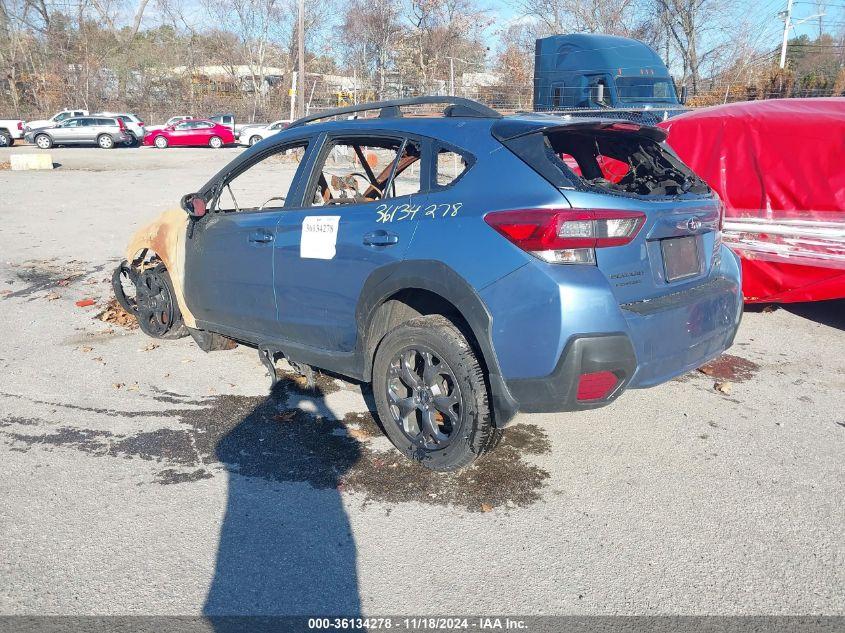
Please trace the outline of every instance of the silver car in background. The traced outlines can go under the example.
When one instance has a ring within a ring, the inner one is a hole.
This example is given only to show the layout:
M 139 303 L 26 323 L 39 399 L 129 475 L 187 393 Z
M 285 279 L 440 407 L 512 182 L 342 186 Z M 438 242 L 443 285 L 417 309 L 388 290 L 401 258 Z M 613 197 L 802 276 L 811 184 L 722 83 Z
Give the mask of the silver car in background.
M 92 116 L 69 118 L 54 127 L 35 130 L 28 132 L 25 136 L 25 140 L 36 145 L 41 149 L 48 149 L 55 145 L 97 145 L 104 149 L 111 149 L 117 144 L 130 142 L 132 138 L 127 130 L 125 123 L 119 118 Z

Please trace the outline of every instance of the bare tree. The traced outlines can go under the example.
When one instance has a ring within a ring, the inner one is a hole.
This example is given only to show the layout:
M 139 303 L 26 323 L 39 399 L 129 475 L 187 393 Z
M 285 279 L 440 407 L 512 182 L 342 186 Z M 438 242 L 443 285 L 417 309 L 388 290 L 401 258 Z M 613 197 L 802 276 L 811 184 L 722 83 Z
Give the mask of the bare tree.
M 386 76 L 395 56 L 402 33 L 402 28 L 400 24 L 399 5 L 395 0 L 352 0 L 347 7 L 341 32 L 347 59 L 350 66 L 376 78 L 376 94 L 379 99 L 384 99 L 386 90 Z
M 249 73 L 247 78 L 253 98 L 253 106 L 252 117 L 253 121 L 261 104 L 262 90 L 267 76 L 268 56 L 272 39 L 277 33 L 277 25 L 282 21 L 279 0 L 205 0 L 204 4 L 209 14 L 222 29 L 235 34 L 239 41 L 239 51 L 233 51 L 236 57 L 232 61 L 241 62 L 233 65 L 244 65 L 248 67 Z M 233 77 L 233 81 L 237 83 L 243 78 L 238 75 Z
M 682 68 L 682 83 L 690 82 L 694 94 L 698 92 L 703 66 L 724 51 L 741 22 L 731 20 L 732 11 L 726 0 L 653 0 L 666 29 L 670 35 L 680 59 Z
M 628 36 L 634 35 L 640 28 L 640 20 L 636 0 L 517 0 L 517 6 L 523 14 L 534 18 L 539 25 L 538 36 L 578 32 L 601 33 Z

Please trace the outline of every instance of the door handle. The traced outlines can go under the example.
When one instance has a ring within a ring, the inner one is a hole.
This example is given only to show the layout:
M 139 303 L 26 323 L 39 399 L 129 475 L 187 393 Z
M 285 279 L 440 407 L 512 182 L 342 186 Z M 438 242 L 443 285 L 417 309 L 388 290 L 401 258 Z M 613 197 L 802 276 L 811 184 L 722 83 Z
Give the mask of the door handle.
M 249 241 L 253 243 L 267 243 L 273 241 L 274 238 L 273 234 L 265 231 L 255 231 L 249 235 Z
M 364 234 L 363 238 L 363 242 L 365 245 L 376 246 L 390 246 L 398 243 L 399 239 L 399 235 L 383 230 L 377 230 Z

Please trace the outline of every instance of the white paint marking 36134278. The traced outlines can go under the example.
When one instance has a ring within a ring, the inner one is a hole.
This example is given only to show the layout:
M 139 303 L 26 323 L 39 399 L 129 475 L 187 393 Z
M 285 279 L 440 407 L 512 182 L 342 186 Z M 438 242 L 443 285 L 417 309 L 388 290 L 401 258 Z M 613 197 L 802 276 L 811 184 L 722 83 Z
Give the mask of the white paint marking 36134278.
M 335 257 L 340 216 L 307 216 L 303 219 L 300 246 L 300 258 L 331 259 Z

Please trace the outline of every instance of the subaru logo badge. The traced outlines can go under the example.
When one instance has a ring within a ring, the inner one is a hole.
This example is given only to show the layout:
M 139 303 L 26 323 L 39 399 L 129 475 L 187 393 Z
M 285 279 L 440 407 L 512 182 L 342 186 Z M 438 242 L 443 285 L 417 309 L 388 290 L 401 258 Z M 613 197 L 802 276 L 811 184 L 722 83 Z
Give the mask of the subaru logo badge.
M 694 232 L 701 228 L 701 221 L 696 217 L 691 217 L 686 223 L 686 227 L 690 232 Z

